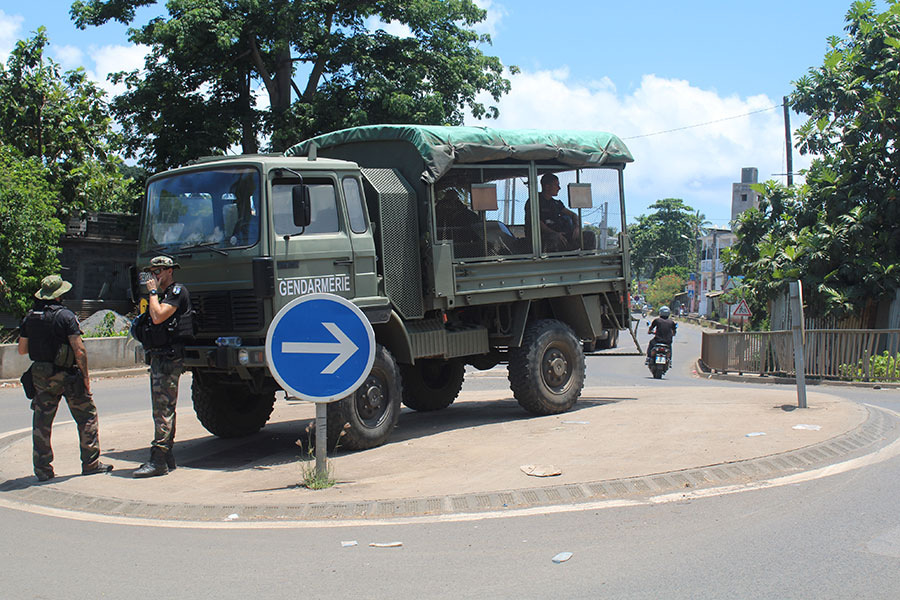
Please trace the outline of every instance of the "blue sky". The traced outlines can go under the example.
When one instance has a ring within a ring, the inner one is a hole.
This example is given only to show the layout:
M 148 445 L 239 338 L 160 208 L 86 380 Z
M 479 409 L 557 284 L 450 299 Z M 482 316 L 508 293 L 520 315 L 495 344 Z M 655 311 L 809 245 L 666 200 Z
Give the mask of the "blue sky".
M 740 167 L 758 166 L 761 179 L 783 179 L 785 159 L 782 109 L 774 108 L 791 89 L 791 82 L 822 62 L 828 35 L 842 35 L 850 0 L 759 0 L 748 3 L 706 0 L 623 2 L 562 0 L 552 3 L 529 0 L 476 0 L 489 14 L 480 29 L 492 35 L 493 45 L 483 50 L 522 70 L 519 75 L 509 75 L 513 91 L 500 102 L 500 120 L 484 124 L 501 127 L 593 129 L 613 132 L 625 139 L 637 161 L 625 170 L 629 221 L 659 198 L 678 197 L 703 213 L 715 225 L 726 226 L 730 216 L 731 184 L 740 179 Z M 27 3 L 0 1 L 0 60 L 4 60 L 13 43 L 43 25 L 48 29 L 51 56 L 67 68 L 82 66 L 94 78 L 103 82 L 109 72 L 140 67 L 144 50 L 128 44 L 125 27 L 114 23 L 80 32 L 70 23 L 67 0 L 40 0 Z M 795 171 L 809 164 L 794 152 Z M 791 114 L 794 129 L 803 117 Z M 385 24 L 387 31 L 402 30 Z

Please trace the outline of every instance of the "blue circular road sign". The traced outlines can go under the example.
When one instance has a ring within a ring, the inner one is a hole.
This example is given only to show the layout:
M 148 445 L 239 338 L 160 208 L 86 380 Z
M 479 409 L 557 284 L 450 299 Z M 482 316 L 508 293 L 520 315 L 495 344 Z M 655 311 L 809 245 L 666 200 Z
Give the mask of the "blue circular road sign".
M 291 301 L 280 310 L 268 328 L 265 348 L 267 363 L 272 374 L 288 395 L 313 402 L 329 402 L 337 400 L 356 390 L 368 375 L 374 362 L 375 346 L 374 332 L 368 319 L 355 304 L 337 295 L 317 293 L 299 297 Z

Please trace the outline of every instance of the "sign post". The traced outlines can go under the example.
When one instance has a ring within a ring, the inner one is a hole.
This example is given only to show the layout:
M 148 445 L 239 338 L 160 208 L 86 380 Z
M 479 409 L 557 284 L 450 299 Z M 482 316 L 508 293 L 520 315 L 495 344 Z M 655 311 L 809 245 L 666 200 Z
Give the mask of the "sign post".
M 752 314 L 745 300 L 741 299 L 734 311 L 733 316 L 741 318 L 741 331 L 743 331 L 744 320 L 751 317 Z
M 341 399 L 358 388 L 368 375 L 374 362 L 375 346 L 374 332 L 368 319 L 356 305 L 342 297 L 332 294 L 318 293 L 299 297 L 288 303 L 277 313 L 267 331 L 265 349 L 267 363 L 273 376 L 289 396 L 316 403 L 316 470 L 321 476 L 326 474 L 327 403 Z
M 800 282 L 789 282 L 789 292 L 792 327 L 792 335 L 794 352 L 795 376 L 799 408 L 807 408 L 805 378 L 804 333 L 803 329 L 804 323 L 802 292 L 802 286 Z

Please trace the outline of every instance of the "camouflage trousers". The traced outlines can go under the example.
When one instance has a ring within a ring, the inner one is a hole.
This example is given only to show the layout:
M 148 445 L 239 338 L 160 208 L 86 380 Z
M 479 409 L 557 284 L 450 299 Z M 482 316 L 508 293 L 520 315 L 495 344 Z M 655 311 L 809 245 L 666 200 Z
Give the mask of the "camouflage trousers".
M 53 475 L 51 464 L 54 457 L 51 445 L 51 432 L 54 419 L 62 396 L 65 396 L 71 415 L 76 423 L 79 437 L 82 466 L 88 468 L 95 464 L 100 454 L 97 411 L 91 396 L 85 393 L 81 372 L 74 374 L 63 371 L 54 372 L 52 363 L 35 362 L 32 371 L 36 393 L 31 405 L 33 412 L 33 462 L 35 474 Z
M 152 356 L 150 366 L 152 413 L 154 425 L 154 438 L 151 444 L 151 448 L 158 448 L 167 452 L 172 449 L 174 442 L 176 419 L 176 407 L 179 378 L 183 371 L 183 359 L 171 359 L 164 356 Z

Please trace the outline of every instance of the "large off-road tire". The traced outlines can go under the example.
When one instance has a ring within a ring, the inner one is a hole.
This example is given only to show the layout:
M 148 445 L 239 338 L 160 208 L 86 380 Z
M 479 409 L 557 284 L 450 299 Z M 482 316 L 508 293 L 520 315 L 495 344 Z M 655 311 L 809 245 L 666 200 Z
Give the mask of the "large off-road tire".
M 266 424 L 272 412 L 275 400 L 275 391 L 254 393 L 244 385 L 236 384 L 224 384 L 217 382 L 210 377 L 194 377 L 192 384 L 192 399 L 195 412 L 200 422 L 210 433 L 223 438 L 243 437 L 257 432 Z
M 381 345 L 377 345 L 372 370 L 366 379 L 354 393 L 338 401 L 328 404 L 327 417 L 328 448 L 332 450 L 336 447 L 357 450 L 365 449 L 379 446 L 385 443 L 399 420 L 402 386 L 399 370 L 391 353 Z
M 465 366 L 461 361 L 433 359 L 422 359 L 417 361 L 415 365 L 400 365 L 400 370 L 403 386 L 403 403 L 408 407 L 417 411 L 434 411 L 444 409 L 451 405 L 459 394 L 464 380 Z
M 509 350 L 508 376 L 514 396 L 525 410 L 537 416 L 563 413 L 571 409 L 580 395 L 585 379 L 585 361 L 582 345 L 569 326 L 557 320 L 541 320 L 530 324 L 525 330 L 521 347 Z

